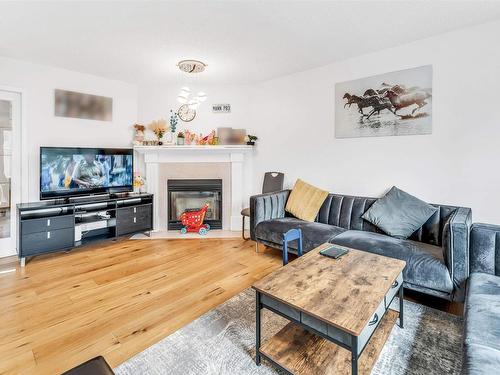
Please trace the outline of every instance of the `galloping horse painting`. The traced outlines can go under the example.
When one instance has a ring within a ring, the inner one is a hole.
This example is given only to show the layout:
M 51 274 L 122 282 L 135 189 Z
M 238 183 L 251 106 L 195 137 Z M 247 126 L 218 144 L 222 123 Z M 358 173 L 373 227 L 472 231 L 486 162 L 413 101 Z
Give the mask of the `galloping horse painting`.
M 337 83 L 335 87 L 335 138 L 369 137 L 380 136 L 413 135 L 432 134 L 432 65 L 420 67 L 383 74 L 346 82 Z

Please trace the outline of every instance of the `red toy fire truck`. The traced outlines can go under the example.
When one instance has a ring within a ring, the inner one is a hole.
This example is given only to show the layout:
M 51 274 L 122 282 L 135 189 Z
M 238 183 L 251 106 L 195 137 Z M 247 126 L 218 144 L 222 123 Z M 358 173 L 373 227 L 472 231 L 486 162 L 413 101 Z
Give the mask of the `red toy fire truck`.
M 184 234 L 188 232 L 197 232 L 201 235 L 205 235 L 210 228 L 209 224 L 204 224 L 203 221 L 204 221 L 209 204 L 207 202 L 201 209 L 192 211 L 186 211 L 180 215 L 180 219 L 182 223 L 183 227 L 181 229 L 181 233 Z

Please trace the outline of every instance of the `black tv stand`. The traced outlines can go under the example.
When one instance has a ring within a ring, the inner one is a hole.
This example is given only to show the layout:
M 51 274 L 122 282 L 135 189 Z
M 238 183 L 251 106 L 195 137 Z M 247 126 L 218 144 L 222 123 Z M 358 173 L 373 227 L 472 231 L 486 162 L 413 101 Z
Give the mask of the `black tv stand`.
M 67 251 L 73 248 L 100 240 L 110 239 L 142 232 L 150 232 L 153 228 L 153 194 L 133 194 L 127 193 L 118 195 L 101 195 L 81 197 L 69 200 L 65 199 L 19 204 L 17 206 L 17 251 L 20 262 L 24 266 L 27 257 L 60 251 Z
M 63 204 L 76 203 L 88 201 L 107 200 L 111 199 L 126 198 L 130 196 L 130 193 L 125 192 L 125 193 L 98 194 L 93 195 L 78 196 L 74 196 L 54 199 L 54 200 L 50 201 L 56 204 Z

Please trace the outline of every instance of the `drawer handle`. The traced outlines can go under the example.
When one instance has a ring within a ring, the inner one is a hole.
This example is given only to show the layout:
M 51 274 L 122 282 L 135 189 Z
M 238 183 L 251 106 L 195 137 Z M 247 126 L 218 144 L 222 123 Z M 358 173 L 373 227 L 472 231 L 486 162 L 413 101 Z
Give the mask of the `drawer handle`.
M 399 284 L 400 283 L 396 280 L 392 285 L 391 287 L 392 289 L 396 288 Z
M 377 324 L 377 323 L 379 319 L 378 314 L 375 313 L 373 320 L 371 320 L 368 324 L 368 326 L 372 326 L 376 324 Z
M 137 211 L 137 208 L 135 206 L 134 208 L 134 213 L 138 212 Z
M 47 233 L 47 239 L 50 239 L 51 237 L 51 233 L 49 230 Z
M 49 227 L 51 224 L 51 220 L 49 219 L 47 219 L 47 226 Z
M 134 217 L 133 222 L 136 223 L 136 217 Z

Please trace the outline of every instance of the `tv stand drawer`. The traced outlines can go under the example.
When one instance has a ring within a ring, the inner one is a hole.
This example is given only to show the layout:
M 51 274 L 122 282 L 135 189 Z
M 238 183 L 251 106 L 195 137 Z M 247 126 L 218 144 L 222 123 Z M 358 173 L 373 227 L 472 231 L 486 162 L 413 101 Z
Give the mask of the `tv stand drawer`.
M 147 204 L 143 205 L 132 207 L 121 208 L 117 209 L 116 219 L 117 231 L 117 236 L 137 232 L 144 231 L 152 229 L 152 204 Z
M 28 234 L 40 232 L 50 231 L 59 229 L 70 228 L 74 227 L 74 215 L 64 215 L 62 216 L 56 216 L 44 218 L 34 219 L 27 219 L 21 221 L 21 232 L 23 236 Z
M 22 256 L 27 256 L 73 247 L 74 245 L 74 228 L 61 229 L 53 230 L 22 235 L 21 240 L 21 252 Z

